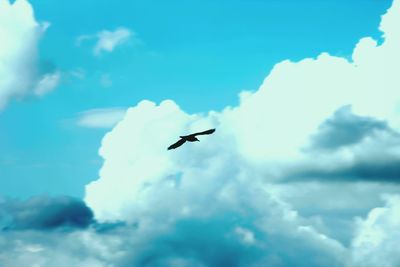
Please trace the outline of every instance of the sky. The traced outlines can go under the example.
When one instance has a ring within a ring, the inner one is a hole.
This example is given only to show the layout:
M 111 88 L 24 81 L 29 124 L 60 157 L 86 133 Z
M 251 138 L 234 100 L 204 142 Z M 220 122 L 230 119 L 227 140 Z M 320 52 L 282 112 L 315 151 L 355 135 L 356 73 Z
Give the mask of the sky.
M 400 213 L 400 102 L 398 66 L 400 61 L 400 0 L 332 1 L 257 0 L 209 1 L 96 1 L 0 0 L 0 266 L 8 266 L 171 267 L 302 266 L 399 267 Z M 216 127 L 216 133 L 172 151 L 166 150 L 180 135 Z

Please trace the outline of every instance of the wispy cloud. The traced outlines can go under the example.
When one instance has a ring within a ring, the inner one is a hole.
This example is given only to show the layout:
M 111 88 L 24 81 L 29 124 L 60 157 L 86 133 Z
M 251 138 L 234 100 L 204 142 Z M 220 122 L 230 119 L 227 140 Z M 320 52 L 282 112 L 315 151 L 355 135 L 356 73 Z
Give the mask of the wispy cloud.
M 102 109 L 94 109 L 82 112 L 78 115 L 77 124 L 80 126 L 90 128 L 111 128 L 121 120 L 125 116 L 126 109 L 122 108 L 106 108 Z
M 53 89 L 57 87 L 57 86 L 60 82 L 61 78 L 61 74 L 59 71 L 55 71 L 57 72 L 45 74 L 42 78 L 37 84 L 34 90 L 34 94 L 38 96 L 42 96 L 53 90 Z
M 100 78 L 100 85 L 105 88 L 111 87 L 113 83 L 113 82 L 109 74 L 102 74 Z
M 119 28 L 114 31 L 110 31 L 104 30 L 98 33 L 98 38 L 99 38 L 94 48 L 94 52 L 97 56 L 98 55 L 102 52 L 111 52 L 118 46 L 119 46 L 127 41 L 133 34 L 129 29 L 123 28 Z
M 86 71 L 82 68 L 77 68 L 69 72 L 69 75 L 80 80 L 81 80 L 85 79 L 86 75 Z
M 129 29 L 123 27 L 119 27 L 113 31 L 107 30 L 103 30 L 95 34 L 91 35 L 82 35 L 77 37 L 76 43 L 79 47 L 84 41 L 93 39 L 97 41 L 96 42 L 93 49 L 93 53 L 97 56 L 104 52 L 108 52 L 109 53 L 114 51 L 118 47 L 125 43 L 130 39 L 135 37 L 134 32 Z

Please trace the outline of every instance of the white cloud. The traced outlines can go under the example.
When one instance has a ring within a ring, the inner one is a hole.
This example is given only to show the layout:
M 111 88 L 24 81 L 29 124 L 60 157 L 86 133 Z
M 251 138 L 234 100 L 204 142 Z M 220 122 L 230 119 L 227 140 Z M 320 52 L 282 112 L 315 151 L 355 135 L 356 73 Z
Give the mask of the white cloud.
M 397 102 L 399 95 L 394 89 L 400 82 L 390 69 L 384 72 L 379 70 L 387 65 L 397 69 L 399 40 L 396 36 L 400 1 L 396 2 L 381 24 L 387 38 L 382 46 L 375 46 L 367 39 L 361 40 L 354 52 L 354 62 L 327 55 L 294 63 L 288 61 L 278 64 L 257 92 L 242 94 L 240 106 L 222 111 L 191 115 L 184 112 L 172 101 L 164 101 L 159 106 L 149 101 L 143 101 L 128 110 L 123 118 L 104 138 L 99 152 L 104 160 L 98 179 L 86 187 L 86 202 L 94 211 L 97 218 L 103 221 L 124 220 L 127 224 L 99 224 L 86 222 L 87 229 L 41 231 L 28 228 L 33 225 L 24 221 L 38 220 L 38 230 L 49 224 L 53 229 L 60 218 L 82 218 L 74 207 L 65 209 L 72 217 L 47 208 L 33 213 L 26 211 L 33 205 L 18 205 L 18 212 L 14 212 L 20 226 L 0 233 L 0 266 L 91 266 L 95 267 L 158 266 L 174 267 L 267 266 L 332 267 L 336 266 L 363 267 L 375 266 L 394 267 L 400 263 L 398 246 L 400 217 L 399 182 L 395 180 L 396 186 L 378 184 L 366 177 L 369 173 L 361 173 L 359 181 L 325 180 L 279 183 L 288 170 L 294 175 L 311 166 L 323 171 L 340 168 L 365 159 L 369 162 L 397 160 L 399 155 Z M 356 116 L 345 113 L 345 128 L 340 119 L 323 129 L 322 134 L 333 138 L 349 125 L 357 124 L 365 131 L 354 136 L 343 136 L 325 150 L 313 150 L 313 146 L 320 145 L 315 138 L 335 111 L 350 103 Z M 122 114 L 122 110 L 105 109 L 83 112 L 78 122 L 88 127 L 111 127 Z M 180 134 L 216 127 L 217 131 L 212 136 L 201 136 L 201 143 L 189 143 L 174 151 L 165 150 Z M 353 216 L 360 214 L 370 209 L 368 216 L 353 223 Z M 390 193 L 383 207 L 379 195 Z M 343 233 L 338 233 L 340 225 L 348 229 Z M 306 209 L 311 206 L 315 214 L 309 214 Z M 0 221 L 9 219 L 0 212 Z M 385 83 L 384 89 L 373 85 Z M 336 222 L 332 217 L 340 217 Z
M 76 39 L 75 45 L 76 44 L 78 46 L 80 46 L 82 43 L 83 42 L 87 40 L 89 40 L 95 37 L 96 36 L 88 35 L 80 35 L 82 36 L 78 36 Z
M 121 254 L 122 249 L 114 239 L 119 237 L 122 242 L 124 236 L 118 237 L 114 235 L 101 235 L 92 230 L 87 231 L 65 232 L 35 232 L 31 231 L 15 232 L 3 232 L 0 238 L 0 265 L 9 267 L 32 266 L 50 267 L 55 266 L 66 267 L 70 266 L 85 267 L 109 267 L 111 262 Z M 124 240 L 123 244 L 130 244 Z
M 124 43 L 131 37 L 132 33 L 129 29 L 123 28 L 119 28 L 114 31 L 112 31 L 104 30 L 98 33 L 97 35 L 99 39 L 94 48 L 94 53 L 97 55 L 104 51 L 105 52 L 111 52 L 118 46 Z
M 113 82 L 109 74 L 102 74 L 100 78 L 100 83 L 102 87 L 107 88 L 112 86 Z
M 40 24 L 35 20 L 32 6 L 25 0 L 18 0 L 11 4 L 6 0 L 0 1 L 0 97 L 0 109 L 4 108 L 8 101 L 12 98 L 19 98 L 31 94 L 41 95 L 53 89 L 59 82 L 59 73 L 47 73 L 42 76 L 38 74 L 37 58 L 38 54 L 37 48 L 40 38 L 44 32 L 49 26 L 47 22 Z
M 180 134 L 211 127 L 211 120 L 185 114 L 171 101 L 165 101 L 158 106 L 148 101 L 143 101 L 136 107 L 129 109 L 124 119 L 104 139 L 100 153 L 105 160 L 101 173 L 102 179 L 94 182 L 87 187 L 86 201 L 94 210 L 99 220 L 116 220 L 120 219 L 139 224 L 138 235 L 142 236 L 141 242 L 155 244 L 150 253 L 156 253 L 162 246 L 151 239 L 170 233 L 172 239 L 179 238 L 177 242 L 190 250 L 198 244 L 187 236 L 190 232 L 205 231 L 201 222 L 205 221 L 208 228 L 221 227 L 221 237 L 215 237 L 214 233 L 199 233 L 209 242 L 216 238 L 224 242 L 225 234 L 232 236 L 233 240 L 256 251 L 265 249 L 265 255 L 248 261 L 256 261 L 260 264 L 271 262 L 274 254 L 280 259 L 284 259 L 286 255 L 298 250 L 295 257 L 300 257 L 303 252 L 317 251 L 324 259 L 307 261 L 308 266 L 339 266 L 344 249 L 340 243 L 317 231 L 312 226 L 312 222 L 300 216 L 286 204 L 275 198 L 273 192 L 268 191 L 260 173 L 253 172 L 241 157 L 221 124 L 216 133 L 209 138 L 202 138 L 200 144 L 202 148 L 186 145 L 173 152 L 165 150 Z M 301 248 L 296 247 L 271 249 L 274 242 L 280 242 L 284 247 L 289 246 L 292 238 L 303 244 Z M 180 221 L 189 221 L 188 229 L 179 227 Z M 200 262 L 207 266 L 219 266 L 203 260 Z M 144 252 L 137 251 L 134 257 L 142 258 Z M 233 220 L 224 218 L 224 214 L 233 214 Z M 223 253 L 215 258 L 227 257 Z M 226 249 L 225 244 L 221 244 L 221 250 Z
M 34 90 L 34 94 L 38 96 L 42 96 L 46 94 L 51 91 L 59 84 L 61 76 L 60 72 L 55 72 L 53 73 L 45 74 L 42 79 L 38 82 Z
M 79 68 L 75 69 L 69 72 L 69 75 L 78 79 L 81 80 L 85 79 L 86 75 L 86 71 L 82 68 Z
M 220 113 L 212 112 L 205 117 L 187 115 L 171 101 L 164 102 L 158 107 L 148 102 L 143 102 L 136 107 L 128 110 L 127 116 L 116 128 L 105 137 L 101 150 L 105 161 L 99 180 L 88 186 L 87 196 L 90 200 L 92 188 L 108 181 L 113 182 L 114 177 L 126 177 L 126 181 L 141 185 L 136 179 L 146 180 L 147 164 L 152 164 L 141 157 L 143 149 L 147 154 L 155 153 L 148 158 L 158 158 L 163 163 L 155 176 L 162 177 L 181 170 L 182 163 L 178 156 L 189 148 L 184 148 L 174 154 L 163 152 L 165 146 L 181 133 L 218 125 L 217 135 L 209 139 L 219 141 L 222 137 L 224 146 L 211 141 L 215 148 L 193 147 L 199 154 L 204 148 L 220 154 L 225 151 L 238 154 L 255 168 L 260 164 L 267 166 L 266 171 L 276 170 L 279 177 L 280 164 L 306 157 L 302 150 L 321 124 L 338 109 L 345 105 L 351 105 L 357 114 L 371 116 L 385 120 L 396 128 L 398 116 L 396 110 L 400 95 L 398 91 L 399 80 L 396 72 L 400 54 L 393 43 L 397 39 L 391 39 L 391 31 L 385 32 L 386 40 L 381 46 L 364 47 L 370 43 L 370 39 L 362 39 L 355 49 L 353 54 L 354 62 L 324 54 L 315 59 L 306 59 L 297 63 L 286 61 L 278 64 L 264 82 L 257 92 L 247 94 L 238 107 L 228 108 Z M 399 3 L 395 2 L 390 13 L 383 18 L 382 30 L 391 29 L 386 20 L 396 14 Z M 143 168 L 135 169 L 129 164 L 136 159 L 142 161 Z M 126 173 L 120 176 L 114 175 L 116 171 Z M 128 139 L 133 148 L 127 150 L 128 144 Z M 118 205 L 114 200 L 112 211 Z M 126 160 L 120 161 L 121 152 Z M 375 86 L 377 84 L 385 84 L 385 87 Z M 126 201 L 120 194 L 121 202 Z M 195 164 L 197 160 L 193 160 L 190 164 Z M 374 140 L 366 140 L 367 143 Z
M 122 108 L 109 108 L 105 109 L 94 109 L 83 112 L 79 114 L 79 118 L 77 120 L 77 124 L 80 126 L 90 128 L 111 128 L 116 125 L 120 121 L 121 121 L 125 114 L 126 110 Z
M 159 239 L 163 240 L 171 238 L 173 243 L 191 247 L 178 238 L 187 237 L 186 231 L 198 231 L 212 240 L 213 231 L 195 228 L 205 222 L 209 226 L 226 229 L 241 242 L 260 250 L 265 257 L 257 257 L 257 265 L 299 266 L 342 266 L 346 263 L 353 247 L 348 249 L 343 241 L 339 241 L 325 222 L 332 219 L 321 213 L 322 221 L 299 213 L 290 203 L 290 198 L 284 198 L 274 183 L 289 171 L 298 171 L 309 163 L 325 169 L 347 167 L 352 163 L 359 162 L 367 151 L 369 161 L 385 155 L 384 160 L 397 160 L 400 153 L 397 131 L 400 127 L 399 104 L 400 99 L 398 70 L 400 59 L 400 40 L 397 27 L 400 23 L 400 1 L 395 1 L 389 13 L 383 17 L 381 28 L 385 33 L 384 43 L 378 46 L 370 37 L 360 40 L 353 52 L 353 61 L 331 56 L 325 53 L 314 59 L 306 59 L 296 63 L 288 61 L 278 63 L 257 92 L 242 94 L 240 105 L 220 112 L 211 112 L 205 115 L 191 115 L 184 112 L 173 101 L 164 101 L 158 106 L 147 100 L 128 110 L 123 120 L 104 137 L 100 151 L 104 161 L 98 180 L 87 185 L 85 199 L 99 220 L 125 220 L 138 224 L 138 231 L 148 243 Z M 367 132 L 362 134 L 333 153 L 324 151 L 312 154 L 303 149 L 309 147 L 320 126 L 338 110 L 348 104 L 357 116 L 373 118 Z M 180 135 L 212 127 L 218 128 L 213 135 L 202 138 L 200 143 L 189 143 L 174 151 L 166 151 L 167 147 Z M 344 213 L 349 211 L 343 203 L 334 202 L 318 203 L 322 210 L 336 209 Z M 344 188 L 359 191 L 361 198 L 370 192 L 385 193 L 385 187 L 367 189 L 364 195 L 362 187 Z M 353 217 L 358 211 L 351 210 L 351 214 L 343 217 L 351 231 Z M 363 206 L 363 210 L 376 207 L 377 200 L 372 202 Z M 360 173 L 360 181 L 369 180 L 368 173 Z M 204 258 L 191 257 L 210 267 Z M 155 252 L 147 257 L 165 258 Z M 397 193 L 398 187 L 393 189 L 390 193 Z M 304 258 L 304 253 L 314 256 Z M 314 202 L 321 200 L 315 196 Z M 191 223 L 182 225 L 182 221 Z
M 395 267 L 400 265 L 400 249 L 398 245 L 400 238 L 400 195 L 385 196 L 386 204 L 384 207 L 378 207 L 371 210 L 366 219 L 359 219 L 357 224 L 356 235 L 352 243 L 352 252 L 349 266 L 356 266 L 371 267 L 375 266 L 390 267 Z
M 240 227 L 236 227 L 235 229 L 235 233 L 239 236 L 243 243 L 250 245 L 255 243 L 255 239 L 254 234 L 253 232 L 245 228 Z
M 82 42 L 93 39 L 97 40 L 95 45 L 93 49 L 93 53 L 97 56 L 104 52 L 113 52 L 115 48 L 127 42 L 130 38 L 134 37 L 134 33 L 129 29 L 123 27 L 119 27 L 113 31 L 107 30 L 103 30 L 93 35 L 82 35 L 77 37 L 76 41 L 76 45 L 80 46 Z

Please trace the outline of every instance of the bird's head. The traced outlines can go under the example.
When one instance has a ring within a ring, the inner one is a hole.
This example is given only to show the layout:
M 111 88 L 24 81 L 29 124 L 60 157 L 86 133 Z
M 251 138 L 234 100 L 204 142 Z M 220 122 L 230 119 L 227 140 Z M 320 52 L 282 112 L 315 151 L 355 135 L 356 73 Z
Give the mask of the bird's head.
M 194 137 L 195 141 L 201 141 L 196 137 Z

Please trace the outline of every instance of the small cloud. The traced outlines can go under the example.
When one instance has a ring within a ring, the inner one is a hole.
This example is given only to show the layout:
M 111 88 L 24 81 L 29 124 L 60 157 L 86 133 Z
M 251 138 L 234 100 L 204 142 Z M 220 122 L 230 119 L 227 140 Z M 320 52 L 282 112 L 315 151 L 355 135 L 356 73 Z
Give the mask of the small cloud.
M 113 83 L 111 79 L 109 74 L 103 74 L 102 76 L 101 74 L 100 82 L 101 86 L 105 88 L 111 87 Z
M 82 36 L 78 36 L 75 42 L 76 46 L 80 46 L 81 45 L 83 41 L 89 40 L 95 38 L 95 36 L 91 35 L 80 35 Z
M 80 68 L 76 68 L 78 69 L 75 69 L 69 72 L 70 75 L 76 78 L 81 80 L 85 78 L 86 77 L 86 73 L 84 69 Z
M 60 72 L 56 71 L 58 72 L 45 74 L 37 84 L 34 90 L 34 94 L 37 96 L 42 96 L 46 94 L 51 91 L 58 86 L 59 82 L 60 82 L 61 76 Z
M 82 112 L 79 116 L 77 123 L 80 126 L 88 128 L 111 128 L 121 120 L 125 116 L 126 109 L 122 108 L 108 108 L 104 109 L 94 109 Z
M 47 21 L 43 21 L 45 22 L 42 22 L 40 26 L 41 26 L 41 29 L 42 33 L 46 32 L 51 25 L 51 23 Z
M 91 35 L 82 35 L 76 38 L 76 45 L 79 46 L 85 41 L 95 39 L 97 40 L 93 50 L 94 55 L 98 56 L 103 52 L 113 52 L 115 48 L 127 42 L 130 38 L 134 36 L 134 33 L 130 30 L 124 27 L 120 27 L 113 31 L 103 30 L 95 34 Z
M 123 28 L 119 28 L 114 31 L 115 32 L 104 30 L 98 33 L 97 36 L 99 39 L 95 46 L 94 51 L 95 54 L 98 55 L 103 51 L 107 52 L 111 52 L 115 49 L 114 48 L 124 43 L 131 37 L 132 33 L 129 29 Z
M 251 245 L 255 243 L 255 239 L 254 234 L 253 232 L 245 228 L 240 227 L 236 227 L 235 230 L 236 235 L 240 238 L 242 242 L 246 244 Z

